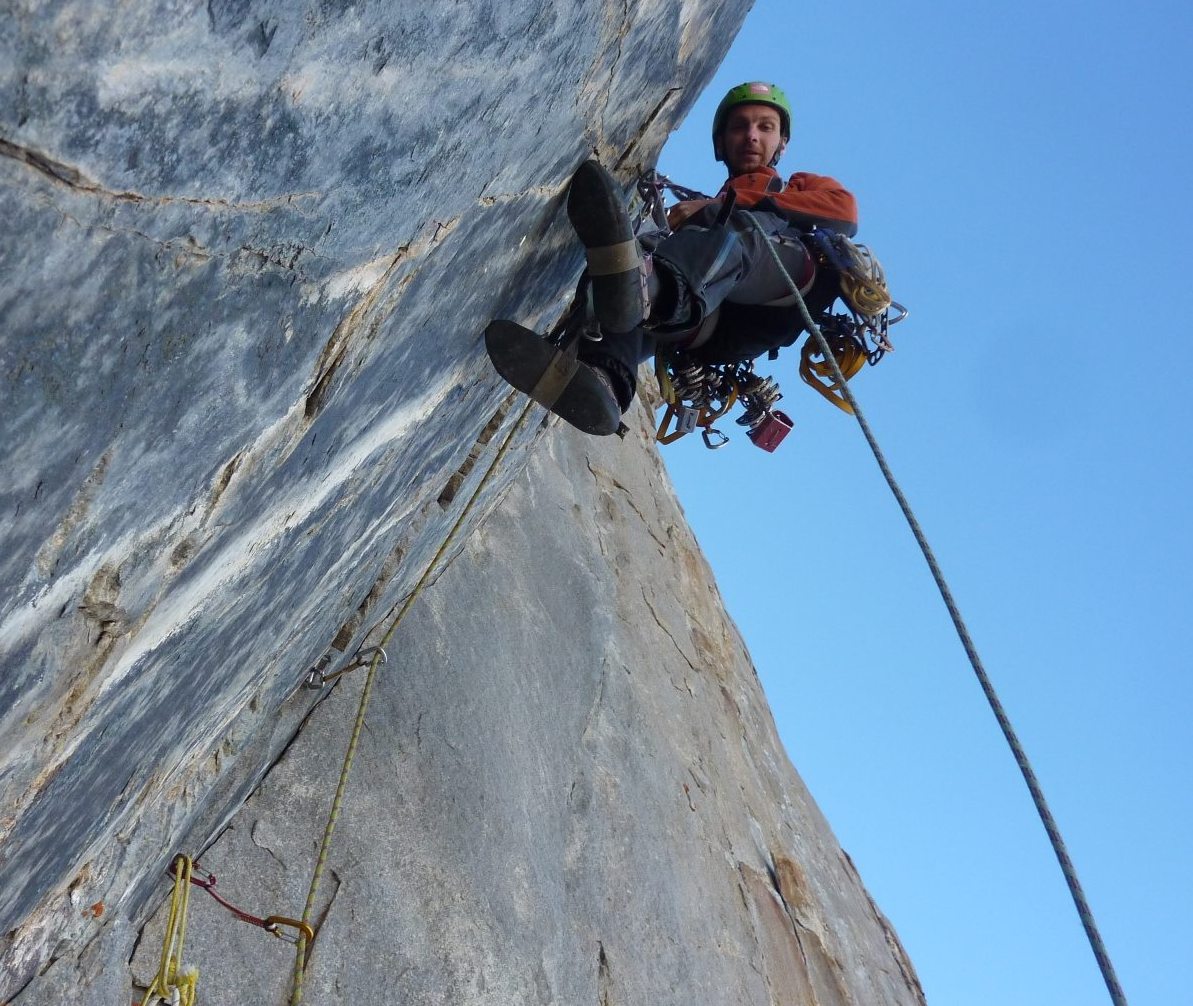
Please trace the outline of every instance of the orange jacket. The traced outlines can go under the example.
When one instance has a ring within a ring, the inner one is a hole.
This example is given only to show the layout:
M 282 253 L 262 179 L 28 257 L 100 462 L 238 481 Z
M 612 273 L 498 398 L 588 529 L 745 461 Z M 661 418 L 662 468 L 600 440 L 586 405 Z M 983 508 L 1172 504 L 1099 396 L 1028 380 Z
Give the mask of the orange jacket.
M 731 188 L 737 193 L 737 207 L 777 213 L 800 229 L 810 229 L 815 225 L 827 227 L 851 237 L 857 233 L 858 215 L 855 197 L 833 178 L 803 172 L 793 174 L 785 186 L 777 171 L 767 167 L 728 178 L 715 201 L 692 200 L 675 205 L 669 215 L 672 228 L 688 223 L 711 224 L 719 210 L 720 198 Z

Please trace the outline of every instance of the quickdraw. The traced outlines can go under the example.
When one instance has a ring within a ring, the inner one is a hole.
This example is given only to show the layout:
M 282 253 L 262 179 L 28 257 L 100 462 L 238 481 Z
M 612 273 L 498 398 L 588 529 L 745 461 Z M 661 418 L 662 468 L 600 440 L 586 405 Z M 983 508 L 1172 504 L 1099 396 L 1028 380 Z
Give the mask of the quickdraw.
M 202 870 L 199 865 L 180 855 L 166 870 L 167 874 L 174 878 L 177 886 L 181 876 L 192 885 L 202 889 L 239 920 L 262 929 L 271 935 L 287 943 L 298 945 L 300 937 L 305 938 L 308 950 L 313 943 L 316 935 L 313 929 L 308 923 L 278 915 L 258 917 L 234 905 L 215 890 L 217 879 L 215 875 Z M 180 867 L 180 861 L 186 862 Z
M 335 671 L 327 674 L 326 668 L 330 663 L 330 654 L 325 655 L 307 671 L 303 681 L 303 687 L 314 690 L 320 690 L 344 674 L 368 665 L 374 660 L 379 660 L 382 665 L 388 663 L 388 656 L 382 647 L 368 647 L 357 651 L 347 663 Z

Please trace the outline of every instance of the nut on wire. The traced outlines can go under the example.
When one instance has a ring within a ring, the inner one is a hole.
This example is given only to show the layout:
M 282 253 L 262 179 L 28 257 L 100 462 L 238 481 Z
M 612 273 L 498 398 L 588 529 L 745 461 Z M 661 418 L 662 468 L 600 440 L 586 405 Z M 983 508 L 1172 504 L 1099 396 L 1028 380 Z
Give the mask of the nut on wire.
M 315 690 L 321 689 L 341 676 L 369 663 L 378 658 L 383 665 L 388 663 L 387 653 L 382 647 L 374 646 L 358 650 L 346 664 L 330 674 L 325 671 L 330 662 L 330 656 L 326 655 L 310 668 L 303 682 L 303 687 Z

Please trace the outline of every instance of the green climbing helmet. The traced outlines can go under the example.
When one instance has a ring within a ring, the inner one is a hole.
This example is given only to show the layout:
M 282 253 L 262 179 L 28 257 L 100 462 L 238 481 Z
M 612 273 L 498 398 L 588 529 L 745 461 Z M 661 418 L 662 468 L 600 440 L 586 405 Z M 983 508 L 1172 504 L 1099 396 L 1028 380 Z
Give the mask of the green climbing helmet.
M 715 155 L 718 161 L 723 159 L 719 146 L 719 138 L 730 110 L 737 106 L 745 104 L 762 104 L 772 107 L 778 111 L 780 118 L 780 131 L 784 141 L 789 141 L 791 134 L 792 109 L 786 94 L 776 85 L 764 82 L 754 81 L 740 84 L 730 89 L 718 105 L 713 121 L 712 134 Z

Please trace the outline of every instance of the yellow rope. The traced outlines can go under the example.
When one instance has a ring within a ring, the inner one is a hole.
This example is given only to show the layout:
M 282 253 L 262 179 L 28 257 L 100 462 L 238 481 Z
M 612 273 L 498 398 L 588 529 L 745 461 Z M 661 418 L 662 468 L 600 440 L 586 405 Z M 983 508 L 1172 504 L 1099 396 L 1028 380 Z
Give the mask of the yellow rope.
M 514 438 L 524 425 L 535 403 L 529 400 L 450 530 L 378 644 L 378 650 L 370 661 L 351 736 L 323 837 L 302 917 L 302 923 L 309 927 L 313 915 L 316 896 L 329 853 L 333 834 L 341 808 L 351 767 L 362 730 L 377 670 L 381 663 L 381 652 L 389 642 L 401 621 L 430 579 L 439 561 L 449 548 L 482 492 L 496 472 Z M 308 942 L 305 931 L 299 931 L 290 1004 L 296 1006 L 302 1001 L 302 990 Z
M 181 963 L 185 933 L 193 864 L 191 858 L 180 854 L 174 860 L 174 884 L 164 938 L 159 970 L 144 997 L 142 1006 L 150 1006 L 155 998 L 175 1006 L 195 1006 L 198 970 L 193 967 L 183 969 Z

